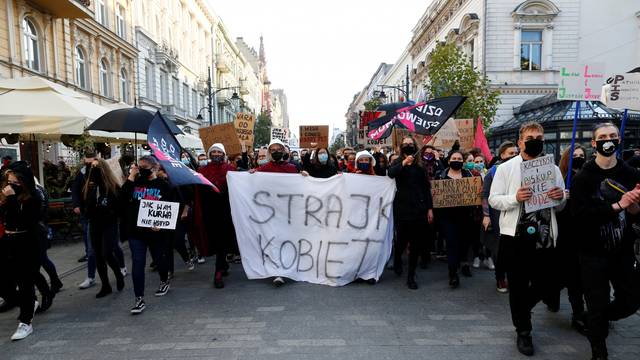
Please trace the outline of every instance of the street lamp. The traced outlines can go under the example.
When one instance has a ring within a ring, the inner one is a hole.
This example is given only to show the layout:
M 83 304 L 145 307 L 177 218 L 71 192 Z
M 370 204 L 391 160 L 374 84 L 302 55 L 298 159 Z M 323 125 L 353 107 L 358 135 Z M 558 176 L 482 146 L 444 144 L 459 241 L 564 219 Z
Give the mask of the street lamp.
M 227 90 L 231 90 L 231 89 L 235 90 L 232 95 L 231 100 L 241 100 L 237 92 L 240 88 L 240 86 L 234 86 L 214 89 L 216 90 L 212 92 L 213 89 L 211 83 L 211 71 L 208 67 L 208 74 L 209 72 L 207 83 L 208 105 L 200 109 L 198 112 L 197 120 L 201 121 L 204 119 L 200 113 L 203 109 L 208 108 L 209 116 L 209 123 L 211 127 L 214 121 L 213 120 L 213 96 L 222 91 Z

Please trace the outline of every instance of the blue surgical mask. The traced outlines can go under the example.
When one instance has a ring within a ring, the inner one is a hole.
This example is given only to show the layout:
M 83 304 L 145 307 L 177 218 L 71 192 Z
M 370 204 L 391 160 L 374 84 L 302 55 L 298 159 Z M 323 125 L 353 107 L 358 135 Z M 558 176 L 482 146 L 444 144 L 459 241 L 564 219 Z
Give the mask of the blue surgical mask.
M 188 165 L 190 164 L 190 159 L 188 158 L 182 158 L 181 161 L 183 164 Z
M 475 170 L 480 171 L 484 170 L 485 166 L 484 167 L 484 163 L 476 163 L 475 166 Z
M 266 164 L 270 161 L 267 159 L 260 159 L 256 162 L 259 163 L 257 164 L 261 166 Z
M 324 153 L 318 155 L 318 160 L 321 162 L 319 163 L 325 164 L 328 160 L 328 154 Z

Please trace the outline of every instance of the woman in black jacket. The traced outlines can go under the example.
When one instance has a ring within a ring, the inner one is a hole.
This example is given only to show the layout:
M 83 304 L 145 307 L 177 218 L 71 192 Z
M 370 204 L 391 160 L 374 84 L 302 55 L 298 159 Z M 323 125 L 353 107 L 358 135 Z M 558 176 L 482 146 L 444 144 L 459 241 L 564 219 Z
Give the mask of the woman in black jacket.
M 114 254 L 114 250 L 118 241 L 118 221 L 120 188 L 115 176 L 104 159 L 97 159 L 92 162 L 87 181 L 83 189 L 83 200 L 89 225 L 90 238 L 96 257 L 96 266 L 101 282 L 101 290 L 96 294 L 96 298 L 101 298 L 111 293 L 112 289 L 109 281 L 107 263 L 115 275 L 117 291 L 121 291 L 124 287 L 124 278 Z
M 467 277 L 471 277 L 470 267 L 468 261 L 468 254 L 470 246 L 470 239 L 473 233 L 472 229 L 477 229 L 474 225 L 474 208 L 469 206 L 460 206 L 438 209 L 437 214 L 439 224 L 446 241 L 447 256 L 449 271 L 449 284 L 451 288 L 457 288 L 459 285 L 458 268 L 462 266 L 462 274 Z M 470 171 L 462 168 L 464 159 L 462 152 L 458 151 L 453 151 L 449 156 L 448 167 L 435 177 L 438 180 L 453 179 L 459 179 L 473 176 Z
M 20 340 L 30 335 L 34 331 L 31 324 L 37 304 L 35 293 L 35 278 L 39 275 L 40 261 L 40 244 L 38 236 L 38 225 L 41 219 L 41 213 L 42 203 L 37 193 L 33 174 L 27 166 L 6 171 L 3 176 L 2 189 L 0 196 L 0 217 L 3 221 L 4 229 L 4 235 L 0 241 L 0 253 L 2 257 L 0 263 L 0 272 L 13 276 L 18 289 L 17 295 L 20 308 L 18 328 L 11 338 L 13 340 Z
M 433 208 L 429 182 L 420 158 L 415 156 L 418 151 L 416 141 L 409 136 L 402 139 L 401 156 L 392 162 L 388 170 L 388 176 L 396 181 L 397 190 L 395 195 L 394 206 L 397 234 L 394 250 L 394 270 L 398 276 L 402 274 L 402 255 L 408 244 L 410 248 L 407 286 L 411 289 L 418 289 L 415 277 L 418 257 L 426 241 L 425 236 L 428 224 L 433 221 Z
M 305 164 L 309 164 L 305 168 L 301 175 L 308 175 L 312 177 L 319 178 L 329 178 L 337 174 L 337 168 L 333 164 L 330 158 L 328 150 L 325 148 L 319 148 L 310 155 L 305 155 L 310 157 L 308 161 L 304 161 Z

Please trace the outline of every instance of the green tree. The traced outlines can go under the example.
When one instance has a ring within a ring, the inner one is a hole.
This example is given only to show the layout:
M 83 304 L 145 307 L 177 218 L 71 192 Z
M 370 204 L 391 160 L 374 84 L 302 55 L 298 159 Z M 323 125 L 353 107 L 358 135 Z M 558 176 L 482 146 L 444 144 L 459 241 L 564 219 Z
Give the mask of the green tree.
M 439 43 L 431 53 L 431 61 L 429 65 L 429 81 L 425 86 L 425 90 L 429 93 L 431 98 L 459 95 L 468 97 L 456 114 L 456 118 L 471 118 L 475 119 L 480 115 L 486 128 L 490 125 L 496 113 L 500 100 L 500 91 L 490 88 L 490 80 L 484 75 L 474 70 L 470 59 L 454 44 Z
M 330 154 L 334 154 L 336 153 L 338 149 L 344 148 L 346 145 L 344 139 L 344 133 L 336 137 L 334 141 L 331 145 L 329 149 Z
M 364 101 L 365 110 L 367 111 L 371 111 L 375 110 L 382 104 L 381 100 L 377 97 L 372 98 L 372 99 L 365 102 Z
M 270 129 L 272 125 L 271 118 L 270 114 L 266 112 L 262 112 L 257 116 L 254 132 L 254 149 L 264 145 L 268 145 L 270 138 L 271 134 Z

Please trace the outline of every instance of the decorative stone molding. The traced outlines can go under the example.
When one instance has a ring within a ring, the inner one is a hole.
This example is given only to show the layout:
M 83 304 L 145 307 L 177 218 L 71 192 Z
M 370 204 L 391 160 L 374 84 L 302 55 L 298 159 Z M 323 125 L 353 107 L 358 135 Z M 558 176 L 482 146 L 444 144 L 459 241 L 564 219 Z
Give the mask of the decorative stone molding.
M 515 8 L 512 14 L 516 22 L 527 23 L 532 23 L 551 22 L 560 12 L 559 8 L 552 2 L 548 0 L 526 0 Z

